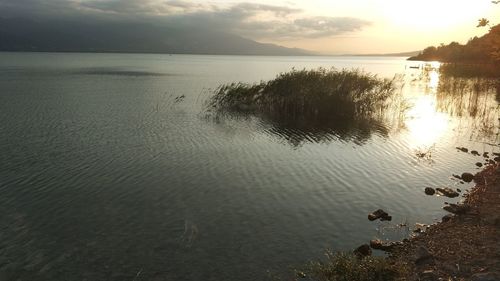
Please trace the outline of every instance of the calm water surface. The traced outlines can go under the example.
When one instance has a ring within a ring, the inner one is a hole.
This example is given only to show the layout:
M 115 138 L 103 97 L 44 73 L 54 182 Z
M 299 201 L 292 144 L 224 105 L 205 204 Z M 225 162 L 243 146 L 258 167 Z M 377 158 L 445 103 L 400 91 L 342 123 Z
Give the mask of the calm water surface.
M 404 58 L 340 57 L 264 57 L 164 55 L 0 53 L 0 280 L 264 280 L 269 272 L 284 273 L 287 268 L 321 256 L 325 249 L 348 250 L 374 238 L 393 239 L 408 235 L 406 228 L 396 229 L 395 224 L 432 223 L 443 216 L 442 204 L 457 200 L 423 195 L 424 186 L 447 186 L 464 190 L 469 187 L 449 178 L 453 174 L 476 170 L 474 163 L 484 159 L 456 151 L 456 146 L 491 152 L 498 151 L 497 127 L 485 128 L 484 123 L 498 122 L 498 107 L 494 96 L 479 103 L 480 118 L 470 119 L 468 107 L 439 96 L 437 89 L 440 77 L 433 72 L 428 80 L 416 80 L 419 70 L 410 69 Z M 404 73 L 404 92 L 411 106 L 405 119 L 382 128 L 344 128 L 318 134 L 277 127 L 255 117 L 212 119 L 205 114 L 203 106 L 213 88 L 228 82 L 257 82 L 274 78 L 279 72 L 316 67 L 359 68 L 385 78 Z M 367 213 L 381 207 L 394 216 L 391 223 L 368 222 Z M 420 159 L 414 155 L 419 151 L 431 152 L 431 158 Z

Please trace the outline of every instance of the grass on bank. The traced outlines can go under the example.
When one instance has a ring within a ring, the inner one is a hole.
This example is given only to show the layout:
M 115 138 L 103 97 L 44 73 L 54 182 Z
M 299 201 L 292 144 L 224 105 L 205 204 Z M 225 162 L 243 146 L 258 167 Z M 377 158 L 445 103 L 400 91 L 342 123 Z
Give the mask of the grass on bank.
M 478 64 L 456 63 L 443 63 L 440 67 L 440 74 L 447 76 L 455 77 L 470 78 L 475 78 L 479 77 L 486 78 L 500 78 L 500 64 Z
M 371 256 L 360 258 L 352 253 L 334 252 L 326 252 L 326 260 L 322 261 L 314 261 L 295 271 L 299 281 L 300 280 L 329 281 L 385 281 L 398 280 L 404 273 L 406 269 L 403 266 L 393 263 L 388 259 L 384 257 L 375 257 Z
M 392 79 L 381 79 L 374 75 L 357 70 L 341 70 L 320 68 L 315 70 L 293 70 L 289 72 L 279 74 L 275 79 L 257 84 L 234 83 L 221 86 L 215 90 L 215 94 L 209 102 L 209 107 L 218 111 L 262 113 L 269 117 L 284 118 L 293 120 L 302 119 L 319 119 L 333 116 L 342 117 L 366 116 L 374 113 L 383 108 L 386 101 L 394 94 L 394 84 Z

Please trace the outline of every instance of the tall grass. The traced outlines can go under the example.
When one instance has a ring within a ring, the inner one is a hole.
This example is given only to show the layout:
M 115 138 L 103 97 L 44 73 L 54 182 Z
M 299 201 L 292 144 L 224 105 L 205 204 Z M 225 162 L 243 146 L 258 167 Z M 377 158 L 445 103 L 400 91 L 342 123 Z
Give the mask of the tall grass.
M 215 90 L 215 94 L 209 102 L 210 107 L 217 110 L 260 113 L 273 118 L 286 118 L 290 120 L 308 119 L 307 120 L 344 117 L 353 118 L 360 116 L 369 116 L 384 108 L 386 102 L 394 93 L 393 79 L 381 79 L 374 75 L 357 70 L 341 70 L 320 68 L 315 70 L 294 70 L 290 72 L 279 74 L 275 79 L 257 84 L 234 83 L 221 86 Z
M 299 277 L 308 278 L 307 280 L 324 281 L 385 281 L 398 280 L 404 273 L 406 269 L 403 265 L 392 263 L 391 260 L 383 257 L 374 257 L 370 256 L 362 258 L 358 258 L 355 254 L 347 253 L 336 252 L 338 253 L 326 252 L 326 260 L 322 261 L 317 261 L 311 262 L 302 268 L 296 271 Z
M 447 76 L 469 78 L 481 77 L 484 78 L 500 78 L 500 66 L 497 64 L 477 64 L 455 63 L 445 63 L 440 66 L 440 74 Z

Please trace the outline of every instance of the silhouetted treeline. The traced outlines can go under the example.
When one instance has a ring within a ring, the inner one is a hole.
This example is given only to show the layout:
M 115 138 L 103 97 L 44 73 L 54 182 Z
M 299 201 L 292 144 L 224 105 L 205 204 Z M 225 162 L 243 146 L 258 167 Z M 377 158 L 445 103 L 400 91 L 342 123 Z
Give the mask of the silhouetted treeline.
M 457 63 L 493 63 L 500 64 L 500 25 L 493 26 L 488 33 L 481 37 L 475 37 L 471 39 L 464 45 L 454 42 L 447 45 L 442 44 L 437 47 L 432 46 L 425 49 L 419 55 L 408 58 L 410 60 L 435 61 Z

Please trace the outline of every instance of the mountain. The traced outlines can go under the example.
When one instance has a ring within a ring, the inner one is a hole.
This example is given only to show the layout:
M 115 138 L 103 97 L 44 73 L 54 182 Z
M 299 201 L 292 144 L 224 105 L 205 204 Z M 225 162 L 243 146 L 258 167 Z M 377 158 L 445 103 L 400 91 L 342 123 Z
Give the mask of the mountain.
M 394 53 L 378 54 L 363 54 L 353 55 L 356 56 L 374 56 L 393 57 L 409 57 L 417 55 L 421 52 L 419 51 L 413 51 L 409 52 Z
M 126 22 L 86 22 L 51 20 L 36 21 L 32 19 L 10 18 L 0 18 L 0 51 L 30 51 L 53 52 L 116 52 L 139 53 L 153 53 L 235 55 L 310 55 L 314 53 L 305 50 L 294 48 L 288 48 L 272 44 L 261 43 L 232 34 L 203 29 L 203 27 L 178 27 L 161 26 L 138 22 L 134 23 Z

